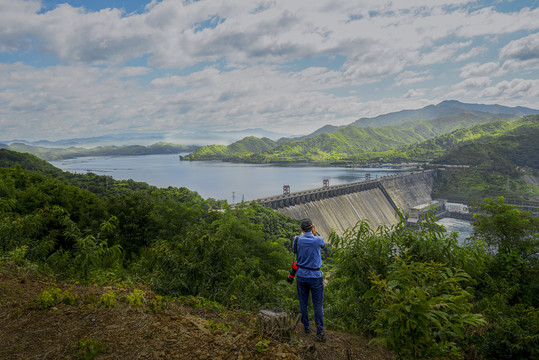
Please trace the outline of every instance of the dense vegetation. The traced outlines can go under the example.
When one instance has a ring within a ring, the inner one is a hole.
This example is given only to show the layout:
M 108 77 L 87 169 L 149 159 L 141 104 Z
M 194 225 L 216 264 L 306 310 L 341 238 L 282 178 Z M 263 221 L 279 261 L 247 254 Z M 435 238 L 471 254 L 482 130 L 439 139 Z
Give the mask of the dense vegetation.
M 507 131 L 501 132 L 497 136 L 491 135 L 487 137 L 483 136 L 480 140 L 490 140 L 486 142 L 470 142 L 456 148 L 434 161 L 433 164 L 442 164 L 465 165 L 470 167 L 463 169 L 448 169 L 442 172 L 435 183 L 433 193 L 436 197 L 447 198 L 480 199 L 486 196 L 490 197 L 502 195 L 507 198 L 528 200 L 539 196 L 539 192 L 536 186 L 527 185 L 521 178 L 525 174 L 536 176 L 539 169 L 539 144 L 537 140 L 539 136 L 539 116 L 528 116 L 515 123 L 516 127 L 510 126 Z
M 457 115 L 440 117 L 424 120 L 411 121 L 398 126 L 370 127 L 365 128 L 352 125 L 335 129 L 330 132 L 317 133 L 310 137 L 299 140 L 289 139 L 279 143 L 266 139 L 246 138 L 228 146 L 218 145 L 212 145 L 200 148 L 183 159 L 187 160 L 220 160 L 256 163 L 299 162 L 345 163 L 387 162 L 388 157 L 402 159 L 402 161 L 425 161 L 425 156 L 418 156 L 410 149 L 403 147 L 424 142 L 426 140 L 449 133 L 457 129 L 467 128 L 481 124 L 512 119 L 510 115 L 497 115 L 479 112 L 462 112 Z M 486 132 L 493 129 L 492 126 L 482 131 Z M 440 155 L 436 153 L 429 153 L 431 160 L 433 155 Z M 466 141 L 465 134 L 460 135 Z M 381 161 L 381 157 L 387 160 Z
M 20 143 L 14 143 L 6 147 L 10 150 L 28 153 L 35 155 L 45 160 L 69 159 L 72 158 L 90 156 L 130 156 L 141 155 L 164 154 L 175 154 L 194 151 L 199 147 L 197 146 L 183 145 L 160 142 L 149 146 L 134 145 L 116 146 L 101 146 L 88 149 L 80 147 L 58 148 L 51 148 L 27 145 Z
M 253 205 L 247 208 L 216 210 L 211 207 L 218 202 L 204 200 L 196 193 L 184 188 L 159 189 L 143 183 L 116 181 L 108 177 L 63 174 L 63 180 L 37 171 L 26 170 L 17 165 L 13 167 L 0 169 L 0 210 L 2 214 L 0 246 L 3 255 L 21 256 L 47 270 L 62 275 L 90 281 L 114 281 L 127 277 L 144 280 L 157 290 L 170 295 L 202 295 L 210 299 L 229 299 L 248 287 L 257 300 L 243 297 L 233 300 L 247 307 L 254 304 L 271 306 L 280 301 L 281 288 L 291 291 L 288 287 L 278 285 L 279 274 L 275 272 L 276 264 L 283 270 L 292 259 L 284 244 L 297 230 L 297 222 L 262 207 Z M 34 166 L 40 162 L 33 159 L 22 163 Z M 9 154 L 8 150 L 2 150 L 2 154 Z M 41 165 L 45 170 L 50 166 Z
M 330 306 L 326 312 L 334 325 L 353 331 L 373 331 L 378 335 L 373 341 L 381 343 L 394 351 L 400 359 L 432 359 L 453 358 L 498 359 L 530 359 L 539 357 L 539 218 L 504 203 L 501 197 L 495 200 L 488 199 L 476 205 L 479 213 L 475 216 L 473 236 L 464 244 L 459 244 L 455 233 L 448 235 L 435 224 L 433 215 L 428 213 L 421 219 L 416 229 L 407 228 L 403 222 L 390 229 L 384 226 L 372 230 L 367 223 L 363 222 L 348 230 L 343 236 L 331 235 L 334 265 L 327 291 Z
M 36 270 L 86 283 L 144 282 L 160 294 L 170 296 L 200 296 L 231 307 L 253 310 L 263 307 L 279 307 L 289 311 L 299 311 L 294 288 L 285 281 L 293 257 L 289 241 L 298 229 L 298 222 L 257 205 L 233 208 L 203 199 L 196 193 L 184 188 L 159 189 L 143 183 L 115 181 L 111 178 L 92 175 L 68 175 L 32 156 L 0 150 L 0 171 L 0 261 L 2 265 Z M 502 198 L 479 203 L 472 240 L 464 245 L 457 243 L 456 234 L 446 234 L 430 213 L 420 220 L 417 228 L 408 228 L 403 220 L 394 227 L 370 228 L 367 222 L 361 222 L 341 236 L 334 234 L 330 236 L 324 269 L 328 283 L 325 298 L 326 320 L 328 326 L 354 332 L 368 332 L 376 336 L 374 340 L 393 350 L 400 359 L 434 359 L 472 357 L 479 359 L 530 359 L 539 357 L 539 219 L 506 204 Z
M 207 160 L 226 159 L 234 156 L 237 154 L 254 154 L 271 150 L 276 147 L 278 143 L 268 138 L 263 138 L 259 139 L 253 136 L 249 136 L 228 146 L 222 145 L 210 145 L 199 148 L 193 153 L 181 158 L 183 160 Z

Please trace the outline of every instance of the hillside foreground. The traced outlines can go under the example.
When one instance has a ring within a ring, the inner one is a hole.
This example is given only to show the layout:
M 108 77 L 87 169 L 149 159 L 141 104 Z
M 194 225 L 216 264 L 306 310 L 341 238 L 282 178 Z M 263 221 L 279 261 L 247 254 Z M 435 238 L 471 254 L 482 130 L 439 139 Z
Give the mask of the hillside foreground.
M 261 335 L 255 315 L 235 310 L 216 310 L 197 298 L 163 301 L 148 289 L 139 287 L 144 292 L 142 305 L 138 308 L 126 300 L 132 291 L 126 288 L 94 285 L 90 286 L 60 282 L 31 272 L 1 268 L 0 276 L 0 359 L 9 359 L 223 359 L 362 359 L 385 360 L 394 359 L 393 355 L 383 348 L 368 346 L 368 338 L 330 330 L 326 332 L 327 339 L 325 343 L 314 342 L 313 335 L 303 335 L 300 323 L 288 341 L 275 341 L 266 339 Z M 40 296 L 47 289 L 58 289 L 71 300 L 45 307 Z M 101 299 L 107 294 L 114 293 L 116 298 L 111 307 L 106 307 Z

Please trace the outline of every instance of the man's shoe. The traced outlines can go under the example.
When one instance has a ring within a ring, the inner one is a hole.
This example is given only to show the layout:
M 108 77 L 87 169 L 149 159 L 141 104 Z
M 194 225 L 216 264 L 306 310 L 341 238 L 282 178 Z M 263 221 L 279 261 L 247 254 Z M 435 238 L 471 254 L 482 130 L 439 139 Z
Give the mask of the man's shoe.
M 304 334 L 309 334 L 310 333 L 310 329 L 308 327 L 304 327 L 304 331 L 303 329 Z
M 319 333 L 315 335 L 315 341 L 321 342 L 325 342 L 326 340 L 325 334 L 323 333 Z

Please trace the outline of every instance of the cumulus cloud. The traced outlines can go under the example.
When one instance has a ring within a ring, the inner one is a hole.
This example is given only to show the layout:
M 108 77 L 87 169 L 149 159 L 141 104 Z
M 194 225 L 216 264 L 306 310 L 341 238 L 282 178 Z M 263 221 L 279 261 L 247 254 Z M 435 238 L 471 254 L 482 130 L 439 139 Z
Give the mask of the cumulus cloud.
M 510 42 L 500 50 L 500 57 L 503 61 L 503 59 L 515 59 L 523 61 L 534 59 L 539 59 L 539 33 L 536 33 Z
M 427 93 L 427 90 L 425 89 L 410 89 L 403 97 L 406 99 L 420 98 L 424 97 Z
M 166 77 L 154 80 L 153 86 L 146 87 L 133 80 L 127 81 L 123 80 L 124 73 L 111 73 L 108 69 L 92 68 L 77 66 L 62 66 L 39 69 L 20 64 L 0 64 L 0 117 L 3 121 L 3 137 L 10 133 L 6 130 L 16 128 L 32 138 L 43 136 L 61 138 L 101 132 L 116 132 L 128 129 L 140 131 L 164 131 L 203 128 L 211 129 L 244 128 L 253 127 L 253 121 L 263 124 L 272 124 L 272 128 L 287 131 L 291 122 L 296 126 L 306 126 L 313 130 L 326 123 L 341 124 L 352 122 L 363 110 L 361 106 L 353 97 L 338 97 L 324 91 L 331 82 L 338 81 L 336 73 L 323 68 L 306 70 L 298 73 L 285 74 L 270 66 L 259 66 L 222 72 L 212 67 L 186 76 Z M 44 122 L 43 114 L 55 114 Z M 177 91 L 169 91 L 171 86 L 180 87 Z M 27 119 L 21 124 L 20 117 Z
M 539 79 L 527 80 L 529 79 L 514 79 L 510 81 L 502 81 L 491 87 L 484 89 L 479 95 L 480 97 L 485 98 L 504 99 L 519 98 L 534 97 L 539 95 Z
M 201 61 L 215 61 L 224 57 L 234 63 L 257 62 L 261 59 L 279 61 L 338 52 L 355 60 L 368 61 L 359 67 L 349 64 L 349 71 L 357 76 L 373 74 L 392 74 L 404 62 L 417 61 L 423 64 L 430 64 L 446 60 L 469 42 L 458 42 L 429 48 L 429 44 L 454 34 L 465 37 L 502 33 L 524 29 L 538 28 L 535 20 L 539 14 L 537 10 L 524 9 L 518 14 L 500 14 L 490 8 L 474 11 L 457 8 L 470 1 L 447 1 L 441 2 L 421 1 L 382 3 L 372 0 L 352 4 L 343 0 L 333 1 L 330 7 L 326 1 L 316 0 L 290 2 L 282 0 L 260 3 L 243 0 L 183 2 L 166 0 L 149 4 L 144 13 L 126 14 L 117 9 L 106 9 L 94 12 L 64 4 L 40 14 L 40 2 L 2 0 L 0 15 L 0 37 L 4 49 L 13 49 L 28 45 L 28 41 L 66 62 L 103 63 L 117 64 L 146 54 L 150 55 L 152 65 L 167 67 L 182 67 Z M 386 58 L 386 64 L 380 67 L 375 60 L 380 54 Z M 416 58 L 402 58 L 405 51 L 416 52 Z M 501 29 L 498 25 L 501 21 L 510 25 Z M 350 21 L 350 14 L 355 14 L 359 20 Z M 385 52 L 379 49 L 391 49 Z
M 536 33 L 510 42 L 500 50 L 500 59 L 505 60 L 502 67 L 504 71 L 514 71 L 521 68 L 529 70 L 539 68 L 539 33 Z
M 488 77 L 474 77 L 472 78 L 468 78 L 465 80 L 453 86 L 454 89 L 473 88 L 483 88 L 491 84 L 491 79 Z
M 499 64 L 496 62 L 490 62 L 482 64 L 476 62 L 467 64 L 460 69 L 461 71 L 458 77 L 466 78 L 482 76 L 491 74 L 499 69 Z
M 398 86 L 408 85 L 414 83 L 420 82 L 428 80 L 433 79 L 433 76 L 428 73 L 427 71 L 421 72 L 408 71 L 404 71 L 397 76 L 395 80 L 395 84 Z
M 502 39 L 502 35 L 536 32 L 539 28 L 537 7 L 524 7 L 514 12 L 499 12 L 495 6 L 483 7 L 473 0 L 420 0 L 381 2 L 377 0 L 294 0 L 203 0 L 199 1 L 151 0 L 140 13 L 126 13 L 118 9 L 89 10 L 64 4 L 49 9 L 39 0 L 0 0 L 0 52 L 21 61 L 30 56 L 46 54 L 54 64 L 0 63 L 0 128 L 5 133 L 65 134 L 71 137 L 85 131 L 156 130 L 204 127 L 219 128 L 264 126 L 271 123 L 275 129 L 284 130 L 293 124 L 313 130 L 328 123 L 345 124 L 363 116 L 377 115 L 384 112 L 422 106 L 454 94 L 463 99 L 500 98 L 511 99 L 519 93 L 528 104 L 535 102 L 537 83 L 518 72 L 517 79 L 492 85 L 491 78 L 524 69 L 531 78 L 538 65 L 539 38 L 536 33 L 505 44 L 482 41 L 485 36 Z M 440 87 L 433 90 L 423 88 L 410 90 L 404 95 L 394 88 L 427 81 Z M 477 61 L 463 66 L 453 63 L 473 59 Z M 488 55 L 498 51 L 499 59 L 487 59 Z
M 464 53 L 459 54 L 456 58 L 455 60 L 458 62 L 470 59 L 475 57 L 486 52 L 488 47 L 484 46 L 478 46 L 480 47 L 475 47 Z
M 467 42 L 462 42 L 445 44 L 432 49 L 428 49 L 426 53 L 421 55 L 418 60 L 419 65 L 426 65 L 444 62 L 450 58 L 454 57 L 458 50 L 467 47 L 471 44 L 471 40 Z

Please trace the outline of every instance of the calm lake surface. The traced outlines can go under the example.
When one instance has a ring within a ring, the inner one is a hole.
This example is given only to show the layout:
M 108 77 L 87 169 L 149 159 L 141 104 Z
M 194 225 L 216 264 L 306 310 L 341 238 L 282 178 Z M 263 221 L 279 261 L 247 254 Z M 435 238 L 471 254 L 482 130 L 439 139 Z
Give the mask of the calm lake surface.
M 370 173 L 372 178 L 378 178 L 387 175 L 410 170 L 403 168 L 398 169 L 386 168 L 350 168 L 324 167 L 305 165 L 282 166 L 270 164 L 239 164 L 216 161 L 202 161 L 198 162 L 180 161 L 178 155 L 164 155 L 127 156 L 117 157 L 87 157 L 74 159 L 51 161 L 53 165 L 63 170 L 78 173 L 85 173 L 90 172 L 100 175 L 107 175 L 119 180 L 131 179 L 144 182 L 159 187 L 184 187 L 197 192 L 203 197 L 226 200 L 230 203 L 242 202 L 242 198 L 246 201 L 281 194 L 283 190 L 283 185 L 290 185 L 290 191 L 294 192 L 322 187 L 324 179 L 329 179 L 330 185 L 335 185 L 364 180 L 366 173 Z

